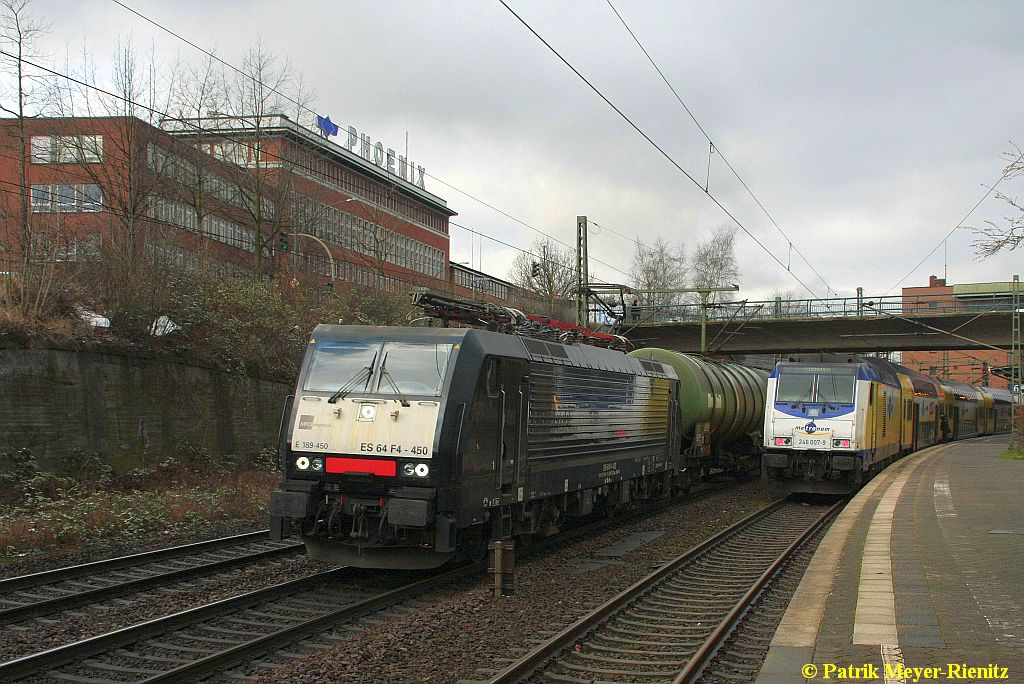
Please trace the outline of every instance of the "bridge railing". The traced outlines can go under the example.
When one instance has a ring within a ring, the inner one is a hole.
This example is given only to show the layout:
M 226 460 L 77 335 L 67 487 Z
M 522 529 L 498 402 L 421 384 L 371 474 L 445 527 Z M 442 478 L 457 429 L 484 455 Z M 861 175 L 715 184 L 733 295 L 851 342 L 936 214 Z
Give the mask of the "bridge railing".
M 1012 294 L 1005 292 L 991 292 L 958 297 L 952 294 L 905 295 L 870 297 L 853 297 L 822 299 L 780 300 L 711 303 L 707 310 L 707 319 L 713 321 L 759 319 L 856 318 L 916 315 L 977 314 L 1012 310 Z M 701 319 L 701 306 L 698 302 L 674 305 L 653 305 L 627 306 L 624 316 L 627 323 L 683 323 L 696 322 Z

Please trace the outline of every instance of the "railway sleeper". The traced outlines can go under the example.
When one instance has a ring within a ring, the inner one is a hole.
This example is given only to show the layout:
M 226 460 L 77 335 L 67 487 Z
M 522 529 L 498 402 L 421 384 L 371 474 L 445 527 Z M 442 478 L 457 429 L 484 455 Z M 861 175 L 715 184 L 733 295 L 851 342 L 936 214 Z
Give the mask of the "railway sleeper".
M 628 677 L 669 678 L 676 672 L 674 671 L 644 670 L 629 670 L 623 669 L 601 668 L 595 667 L 591 665 L 582 666 L 567 662 L 563 660 L 556 661 L 559 666 L 572 672 L 578 672 L 611 676 Z M 685 663 L 675 667 L 676 671 L 682 669 L 685 665 Z M 593 676 L 585 682 L 594 682 Z
M 93 659 L 82 661 L 81 665 L 92 668 L 107 671 L 129 674 L 136 674 L 153 675 L 162 674 L 166 671 L 147 668 L 132 667 L 102 662 Z
M 599 652 L 626 655 L 648 656 L 653 654 L 659 657 L 676 657 L 685 659 L 691 657 L 693 653 L 693 650 L 682 651 L 629 649 L 608 647 L 589 641 L 584 648 Z
M 675 659 L 669 660 L 656 660 L 651 657 L 659 654 L 639 652 L 641 659 L 611 657 L 588 653 L 584 650 L 571 652 L 568 657 L 596 663 L 618 666 L 632 666 L 654 668 L 662 668 L 673 671 L 680 669 L 680 661 Z M 690 655 L 688 654 L 683 657 L 683 663 Z
M 198 647 L 182 646 L 154 640 L 146 640 L 145 644 L 171 652 L 175 652 L 194 653 L 202 655 L 210 655 L 218 652 L 218 649 L 202 648 Z
M 668 611 L 646 611 L 634 607 L 623 612 L 628 616 L 644 619 L 656 617 L 664 622 L 681 626 L 688 625 L 699 625 L 722 614 L 721 610 L 697 612 L 693 610 L 672 612 Z M 677 614 L 680 617 L 672 617 Z
M 629 633 L 639 636 L 654 637 L 659 636 L 668 639 L 678 639 L 674 641 L 661 641 L 635 638 L 635 636 L 627 639 L 608 635 L 603 633 L 598 634 L 593 638 L 612 643 L 671 648 L 687 648 L 699 646 L 703 641 L 699 639 L 687 640 L 680 640 L 674 635 L 655 633 L 647 635 L 641 635 L 637 632 L 630 631 Z
M 691 619 L 676 621 L 654 623 L 649 621 L 642 620 L 643 616 L 633 616 L 641 618 L 641 620 L 634 620 L 623 617 L 616 617 L 615 625 L 623 624 L 643 628 L 654 628 L 668 630 L 678 633 L 691 632 L 706 634 L 710 629 L 707 625 L 700 626 L 702 620 L 698 619 Z M 682 623 L 690 623 L 688 626 Z
M 131 658 L 142 660 L 158 662 L 165 662 L 169 664 L 185 664 L 193 661 L 190 659 L 180 658 L 164 655 L 140 654 L 124 649 L 118 649 L 112 654 L 120 657 Z

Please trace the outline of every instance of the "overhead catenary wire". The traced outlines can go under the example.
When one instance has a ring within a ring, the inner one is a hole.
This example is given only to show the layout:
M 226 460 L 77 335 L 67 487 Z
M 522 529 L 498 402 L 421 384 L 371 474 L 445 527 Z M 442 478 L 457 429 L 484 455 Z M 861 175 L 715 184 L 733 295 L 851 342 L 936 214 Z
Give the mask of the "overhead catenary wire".
M 923 265 L 964 223 L 977 209 L 995 190 L 1003 181 L 1010 176 L 1012 167 L 1024 160 L 1024 153 L 1022 153 L 1012 164 L 1008 165 L 999 178 L 989 187 L 986 192 L 971 208 L 963 217 L 916 265 L 900 279 L 882 294 L 886 295 L 900 285 Z
M 61 171 L 61 179 L 44 185 L 53 185 L 60 184 L 60 180 L 78 180 L 88 184 L 97 184 L 108 189 L 128 191 L 135 189 L 130 183 L 119 182 L 113 178 L 103 178 L 80 169 L 66 168 Z M 477 236 L 528 255 L 561 270 L 575 270 L 545 255 L 522 248 L 455 221 L 449 221 L 451 225 Z M 23 188 L 17 183 L 0 179 L 0 184 L 14 188 L 5 192 L 20 196 L 23 202 L 32 198 L 31 187 Z M 218 241 L 200 231 L 192 231 L 188 228 L 179 224 L 152 216 L 146 215 L 145 220 L 160 225 L 196 233 L 202 237 Z M 142 218 L 137 215 L 106 204 L 102 206 L 102 211 L 113 216 L 124 218 Z M 389 266 L 381 267 L 385 272 L 400 276 L 414 277 L 424 275 L 414 271 L 409 274 Z M 32 216 L 65 215 L 75 213 L 94 213 L 90 212 L 31 211 Z M 20 158 L 0 152 L 0 158 L 19 162 Z M 594 282 L 605 282 L 597 278 Z M 236 247 L 233 243 L 224 243 Z M 359 252 L 351 248 L 347 248 L 352 251 Z
M 509 6 L 505 0 L 498 0 L 509 12 L 553 54 L 581 80 L 617 114 L 676 169 L 719 207 L 725 215 L 781 267 L 802 287 L 816 298 L 820 298 L 816 292 L 794 273 L 770 250 L 716 197 L 685 169 L 614 103 L 543 37 L 522 17 Z
M 246 140 L 237 138 L 222 130 L 207 128 L 159 109 L 149 106 L 80 79 L 45 66 L 28 59 L 17 56 L 0 49 L 0 55 L 16 60 L 54 76 L 109 97 L 114 98 L 135 106 L 159 117 L 180 122 L 189 127 L 194 132 L 229 141 L 255 152 L 255 146 Z M 263 148 L 259 152 L 271 159 L 276 159 L 280 161 L 287 161 L 284 157 L 268 149 Z M 517 221 L 558 242 L 558 240 L 510 215 L 501 212 L 510 218 Z M 627 275 L 614 267 L 598 260 L 592 260 Z M 492 240 L 497 240 L 479 231 L 473 231 L 477 234 Z
M 709 190 L 710 172 L 710 162 L 712 154 L 717 154 L 736 179 L 782 236 L 792 247 L 792 241 L 760 200 L 731 164 L 719 145 L 714 141 L 681 97 L 657 63 L 621 14 L 610 0 L 605 0 L 609 6 L 665 84 L 699 130 L 706 139 L 709 145 L 709 156 L 708 177 L 704 187 L 705 192 Z M 827 290 L 838 296 L 838 294 L 821 274 L 800 251 L 798 247 L 793 247 L 797 254 L 825 286 Z M 787 264 L 787 270 L 791 270 Z
M 208 240 L 247 252 L 248 250 L 234 243 L 218 240 L 209 233 L 200 229 L 193 230 L 175 222 L 148 215 L 141 215 L 103 204 L 101 210 L 65 212 L 59 211 L 30 211 L 32 216 L 39 220 L 52 216 L 62 217 L 103 213 L 125 219 L 142 219 L 153 224 L 191 233 Z M 384 274 L 402 280 L 429 278 L 427 274 L 411 269 L 404 269 L 386 262 L 378 265 L 368 262 L 355 248 L 345 248 L 356 254 L 353 258 L 337 257 L 332 255 L 332 259 L 361 268 L 379 268 Z M 538 258 L 559 268 L 569 268 L 550 259 L 490 236 L 482 232 L 461 224 L 453 223 L 457 227 L 484 238 Z M 21 187 L 17 182 L 0 179 L 0 186 L 11 186 L 3 191 L 11 195 L 18 195 L 22 201 L 31 199 L 31 189 Z M 89 176 L 77 175 L 69 170 L 64 170 L 67 176 L 92 183 L 96 181 Z M 318 252 L 299 253 L 317 260 L 321 258 Z M 125 190 L 131 189 L 127 184 L 114 184 L 113 187 Z M 18 161 L 17 157 L 1 154 L 0 157 Z M 226 262 L 238 266 L 229 260 Z M 489 276 L 496 279 L 503 280 L 494 276 Z
M 146 22 L 183 42 L 214 60 L 246 78 L 256 80 L 253 74 L 248 73 L 164 25 L 134 9 L 120 0 L 111 1 Z M 540 235 L 568 249 L 574 253 L 575 247 L 497 207 L 492 204 L 425 171 L 424 175 L 519 224 Z M 270 85 L 259 82 L 262 87 L 284 99 L 301 110 L 317 116 L 317 113 L 306 105 L 288 94 Z M 629 274 L 615 266 L 594 257 L 589 257 L 590 261 L 597 263 L 629 278 Z

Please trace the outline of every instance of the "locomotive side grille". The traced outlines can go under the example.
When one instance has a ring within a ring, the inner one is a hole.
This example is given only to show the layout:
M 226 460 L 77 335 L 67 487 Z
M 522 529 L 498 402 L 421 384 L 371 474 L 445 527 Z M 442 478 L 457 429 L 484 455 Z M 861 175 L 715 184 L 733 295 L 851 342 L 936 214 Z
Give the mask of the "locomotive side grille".
M 666 380 L 593 369 L 546 364 L 535 364 L 531 372 L 530 421 L 527 435 L 530 460 L 581 456 L 591 457 L 600 451 L 613 450 L 639 456 L 652 453 L 664 453 L 669 431 L 670 401 L 670 382 Z

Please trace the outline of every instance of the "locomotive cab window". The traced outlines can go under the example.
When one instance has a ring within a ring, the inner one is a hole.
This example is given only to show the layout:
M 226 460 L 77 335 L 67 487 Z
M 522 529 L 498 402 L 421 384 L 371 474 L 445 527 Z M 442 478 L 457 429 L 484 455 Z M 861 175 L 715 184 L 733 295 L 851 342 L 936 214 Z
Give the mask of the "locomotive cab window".
M 496 398 L 499 396 L 498 375 L 498 360 L 494 358 L 487 359 L 486 378 L 486 391 L 489 398 Z
M 381 394 L 399 394 L 439 396 L 452 349 L 452 344 L 390 342 L 384 345 L 383 354 L 377 379 L 376 391 Z
M 351 391 L 361 392 L 365 390 L 370 379 L 379 347 L 363 343 L 330 340 L 318 343 L 303 387 L 307 391 L 334 392 L 345 386 Z
M 856 368 L 811 368 L 803 367 L 791 370 L 781 367 L 778 378 L 776 401 L 783 402 L 831 403 L 846 404 L 853 404 L 856 378 Z

